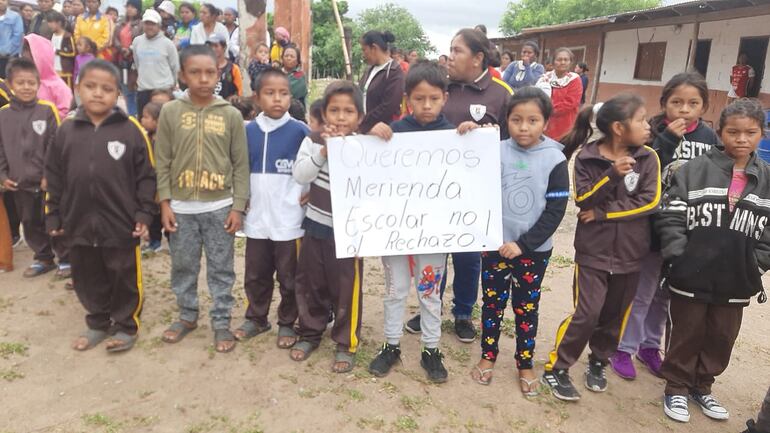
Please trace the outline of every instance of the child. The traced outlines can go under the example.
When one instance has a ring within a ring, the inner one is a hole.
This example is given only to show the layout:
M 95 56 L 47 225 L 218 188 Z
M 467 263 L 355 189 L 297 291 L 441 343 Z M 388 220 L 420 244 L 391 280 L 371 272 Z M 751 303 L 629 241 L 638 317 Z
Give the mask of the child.
M 482 279 L 483 293 L 482 316 L 481 358 L 471 376 L 480 384 L 487 385 L 492 382 L 492 371 L 498 356 L 498 345 L 505 308 L 509 298 L 515 315 L 516 349 L 515 355 L 521 391 L 526 396 L 537 395 L 537 376 L 532 372 L 538 321 L 538 311 L 542 284 L 552 249 L 552 237 L 564 216 L 569 196 L 569 176 L 567 162 L 562 152 L 563 146 L 543 134 L 553 109 L 550 100 L 542 90 L 534 87 L 524 87 L 515 93 L 507 108 L 508 130 L 512 137 L 502 142 L 501 149 L 504 243 L 499 250 L 482 253 Z M 523 207 L 516 198 L 525 193 L 534 198 Z
M 269 69 L 260 74 L 256 83 L 254 99 L 265 109 L 246 127 L 251 173 L 251 199 L 243 230 L 247 238 L 245 257 L 244 287 L 248 301 L 245 321 L 235 332 L 235 337 L 240 340 L 248 339 L 271 329 L 268 316 L 274 285 L 274 273 L 278 281 L 281 299 L 278 309 L 278 332 L 277 347 L 284 349 L 292 347 L 298 338 L 294 328 L 298 313 L 295 295 L 295 278 L 300 242 L 303 235 L 302 224 L 304 210 L 299 201 L 304 189 L 292 177 L 291 168 L 294 164 L 301 144 L 310 131 L 306 125 L 291 118 L 288 113 L 291 97 L 288 79 L 284 73 L 276 69 Z
M 681 73 L 676 75 L 664 86 L 660 100 L 662 113 L 651 120 L 654 140 L 652 146 L 661 160 L 663 191 L 665 192 L 675 171 L 683 164 L 703 154 L 719 142 L 716 133 L 699 119 L 708 106 L 709 98 L 707 83 L 698 73 Z M 669 296 L 667 291 L 659 289 L 660 273 L 663 262 L 656 237 L 653 237 L 653 250 L 643 261 L 637 291 L 618 350 L 610 359 L 612 370 L 625 379 L 635 379 L 636 371 L 632 359 L 634 355 L 653 374 L 658 376 L 662 360 L 660 351 L 662 338 L 668 317 Z
M 636 292 L 642 260 L 650 252 L 650 225 L 648 215 L 656 211 L 660 200 L 660 164 L 654 151 L 645 145 L 650 135 L 643 99 L 632 94 L 620 94 L 605 102 L 597 112 L 596 125 L 604 135 L 601 139 L 585 144 L 593 132 L 591 126 L 593 106 L 586 107 L 580 114 L 574 129 L 564 138 L 565 154 L 568 159 L 579 146 L 584 146 L 576 157 L 574 172 L 576 203 L 580 210 L 575 236 L 575 267 L 573 293 L 575 311 L 562 322 L 557 331 L 556 344 L 547 361 L 542 381 L 557 399 L 571 401 L 579 400 L 580 396 L 570 379 L 568 370 L 578 359 L 588 343 L 591 350 L 584 383 L 590 391 L 603 392 L 608 388 L 604 370 L 609 358 L 615 353 L 625 317 Z
M 147 134 L 150 141 L 154 146 L 160 112 L 162 107 L 161 103 L 151 102 L 144 106 L 140 122 Z M 162 226 L 159 213 L 153 216 L 153 220 L 148 229 L 150 241 L 141 248 L 142 254 L 158 253 L 162 248 Z
M 73 87 L 74 60 L 75 56 L 75 48 L 72 34 L 66 31 L 66 18 L 61 13 L 54 11 L 50 11 L 46 19 L 49 28 L 52 32 L 51 42 L 55 51 L 54 68 L 59 76 L 62 78 L 69 87 Z
M 307 124 L 306 114 L 305 111 L 306 109 L 302 102 L 296 99 L 292 99 L 290 105 L 288 113 L 292 118 L 301 122 Z
M 170 249 L 172 266 L 171 283 L 180 311 L 179 320 L 171 325 L 163 334 L 163 340 L 168 343 L 177 343 L 196 327 L 199 313 L 197 286 L 202 250 L 206 250 L 208 287 L 213 300 L 210 314 L 216 351 L 221 353 L 233 351 L 236 341 L 230 330 L 231 311 L 233 304 L 232 287 L 235 280 L 234 265 L 234 233 L 240 229 L 242 216 L 249 198 L 249 160 L 241 114 L 228 103 L 213 94 L 217 78 L 216 57 L 210 47 L 203 45 L 191 45 L 180 53 L 180 78 L 188 87 L 184 97 L 165 104 L 160 116 L 156 140 L 158 190 L 163 228 L 170 234 Z
M 24 277 L 34 277 L 42 275 L 56 268 L 51 241 L 46 231 L 43 210 L 46 183 L 44 179 L 44 158 L 54 139 L 59 122 L 58 112 L 52 103 L 37 98 L 40 82 L 38 73 L 33 61 L 23 58 L 10 61 L 8 68 L 8 82 L 12 91 L 11 103 L 0 111 L 0 181 L 5 190 L 12 191 L 17 211 L 21 217 L 26 242 L 34 253 L 34 263 L 28 267 L 24 273 Z M 61 277 L 68 277 L 69 271 L 68 257 L 61 264 L 62 268 Z
M 258 75 L 264 71 L 271 68 L 269 56 L 269 47 L 263 43 L 257 44 L 257 47 L 254 56 L 250 62 L 247 69 L 252 85 L 252 90 L 254 90 L 254 83 L 256 83 Z
M 227 51 L 228 41 L 221 34 L 213 33 L 206 42 L 213 50 L 216 56 L 219 79 L 214 91 L 215 95 L 219 96 L 226 100 L 229 100 L 241 96 L 242 92 L 243 79 L 238 65 L 229 60 L 227 56 Z
M 105 60 L 93 60 L 81 69 L 77 88 L 81 98 L 81 107 L 60 128 L 46 158 L 45 172 L 48 183 L 46 226 L 51 236 L 67 235 L 72 245 L 71 254 L 74 289 L 86 312 L 87 329 L 73 344 L 74 349 L 80 351 L 88 350 L 109 337 L 105 347 L 108 352 L 119 352 L 131 349 L 136 341 L 143 301 L 143 290 L 139 238 L 146 234 L 148 225 L 157 211 L 155 200 L 155 181 L 150 144 L 137 121 L 116 108 L 119 92 L 120 74 L 115 66 Z
M 156 103 L 162 105 L 175 99 L 173 93 L 170 89 L 156 89 L 151 92 L 150 97 L 150 102 Z
M 0 109 L 9 103 L 10 103 L 10 96 L 12 93 L 9 88 L 6 81 L 0 77 Z
M 313 102 L 310 106 L 308 113 L 308 125 L 311 131 L 312 132 L 320 134 L 323 130 L 324 123 L 323 116 L 323 99 L 320 99 Z
M 74 67 L 74 74 L 76 78 L 76 85 L 80 69 L 87 63 L 96 58 L 97 50 L 97 46 L 90 38 L 82 36 L 76 41 L 76 46 L 78 54 L 75 56 Z
M 335 312 L 335 320 L 330 335 L 337 344 L 333 372 L 344 373 L 352 371 L 360 337 L 362 299 L 361 281 L 363 260 L 359 258 L 336 259 L 332 221 L 329 176 L 325 139 L 319 134 L 313 134 L 303 141 L 293 167 L 294 180 L 303 185 L 310 185 L 310 196 L 306 215 L 302 224 L 305 234 L 298 261 L 295 288 L 299 314 L 298 330 L 299 340 L 292 348 L 290 355 L 294 361 L 305 361 L 318 346 L 328 323 L 330 304 Z M 363 97 L 359 88 L 348 81 L 335 81 L 326 88 L 324 95 L 324 117 L 328 128 L 336 136 L 352 135 L 357 130 L 363 117 Z
M 73 99 L 73 94 L 70 87 L 59 77 L 54 69 L 54 61 L 55 53 L 50 40 L 36 34 L 29 34 L 24 37 L 24 41 L 22 49 L 22 57 L 33 60 L 37 69 L 40 82 L 38 93 L 38 99 L 53 102 L 57 108 L 60 119 L 66 117 Z
M 770 213 L 770 167 L 757 158 L 756 149 L 764 134 L 765 117 L 761 104 L 756 99 L 741 99 L 728 106 L 720 116 L 718 132 L 724 147 L 714 147 L 703 156 L 689 162 L 677 171 L 664 200 L 664 207 L 656 223 L 656 228 L 661 237 L 662 254 L 666 264 L 667 284 L 671 293 L 670 315 L 672 326 L 666 357 L 661 368 L 661 375 L 666 381 L 664 400 L 664 414 L 677 421 L 689 422 L 688 396 L 710 419 L 727 420 L 730 414 L 712 394 L 711 389 L 716 377 L 726 369 L 741 325 L 743 309 L 758 292 L 758 303 L 767 301 L 761 278 L 770 265 L 770 230 L 765 229 Z

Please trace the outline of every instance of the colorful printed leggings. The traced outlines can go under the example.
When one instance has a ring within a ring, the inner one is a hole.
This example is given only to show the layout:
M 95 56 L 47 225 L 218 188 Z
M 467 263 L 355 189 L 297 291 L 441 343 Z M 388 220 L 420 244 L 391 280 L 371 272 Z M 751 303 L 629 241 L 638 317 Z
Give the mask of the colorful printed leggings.
M 551 253 L 550 251 L 540 253 L 536 252 L 520 256 L 512 260 L 504 259 L 497 251 L 482 253 L 482 294 L 483 298 L 482 315 L 482 336 L 481 340 L 482 358 L 494 362 L 498 354 L 498 345 L 504 313 L 509 297 L 515 315 L 516 351 L 515 358 L 518 369 L 532 369 L 538 321 L 538 307 L 541 293 L 541 286 Z

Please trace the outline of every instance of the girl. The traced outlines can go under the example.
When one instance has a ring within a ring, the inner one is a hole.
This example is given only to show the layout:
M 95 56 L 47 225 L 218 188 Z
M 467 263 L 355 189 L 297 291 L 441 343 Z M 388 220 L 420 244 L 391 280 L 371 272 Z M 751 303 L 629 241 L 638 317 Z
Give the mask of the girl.
M 497 359 L 501 324 L 507 302 L 510 297 L 516 321 L 516 363 L 519 373 L 521 391 L 527 396 L 537 395 L 537 379 L 532 370 L 541 286 L 552 249 L 552 236 L 564 216 L 569 196 L 569 176 L 566 158 L 562 152 L 563 146 L 542 134 L 552 111 L 551 102 L 541 90 L 534 87 L 525 87 L 515 93 L 507 107 L 508 130 L 512 137 L 502 142 L 501 148 L 504 243 L 499 250 L 482 253 L 482 289 L 483 295 L 482 318 L 481 358 L 471 376 L 481 385 L 488 385 L 492 379 L 492 370 Z
M 141 120 L 141 124 L 147 133 L 151 143 L 154 144 L 155 133 L 157 129 L 158 121 L 162 105 L 161 103 L 151 102 L 144 106 Z
M 150 102 L 144 106 L 140 122 L 142 126 L 146 131 L 151 144 L 154 149 L 155 139 L 155 135 L 157 130 L 158 122 L 162 104 L 155 102 Z M 141 250 L 143 254 L 150 254 L 160 252 L 162 248 L 162 227 L 160 215 L 156 213 L 153 217 L 152 224 L 148 227 L 149 235 L 149 243 L 143 246 Z
M 97 46 L 94 41 L 87 37 L 81 37 L 77 39 L 76 46 L 78 54 L 75 58 L 74 73 L 76 85 L 77 84 L 80 69 L 87 63 L 96 58 Z
M 264 71 L 271 68 L 271 65 L 269 59 L 269 48 L 265 43 L 260 43 L 257 47 L 253 57 L 249 63 L 247 71 L 249 75 L 252 86 L 257 82 L 257 76 Z
M 706 81 L 698 73 L 681 73 L 676 75 L 664 86 L 660 100 L 662 113 L 651 120 L 654 139 L 652 146 L 659 156 L 663 170 L 663 190 L 665 191 L 675 170 L 686 162 L 700 156 L 719 142 L 716 133 L 699 119 L 708 106 L 709 96 Z M 635 379 L 636 371 L 632 359 L 634 355 L 654 375 L 658 376 L 662 361 L 660 352 L 661 342 L 668 316 L 669 295 L 666 291 L 658 290 L 662 263 L 659 249 L 655 244 L 653 250 L 643 261 L 638 288 L 621 342 L 616 353 L 610 360 L 613 371 L 625 379 Z
M 710 392 L 716 377 L 726 369 L 741 325 L 743 309 L 758 292 L 758 303 L 767 301 L 760 278 L 770 266 L 770 230 L 765 230 L 770 213 L 770 167 L 756 157 L 756 149 L 763 136 L 765 117 L 761 104 L 755 99 L 741 99 L 726 107 L 719 119 L 719 134 L 724 147 L 714 147 L 703 156 L 689 162 L 676 173 L 664 200 L 664 206 L 655 224 L 661 239 L 663 257 L 667 264 L 667 284 L 671 293 L 670 313 L 672 326 L 667 355 L 660 372 L 666 382 L 663 413 L 676 421 L 689 422 L 688 396 L 710 419 L 727 420 L 730 414 Z
M 545 91 L 551 98 L 554 111 L 545 133 L 549 137 L 559 140 L 573 127 L 580 107 L 583 88 L 582 81 L 579 75 L 572 71 L 571 66 L 574 60 L 574 54 L 567 48 L 559 48 L 554 52 L 553 70 L 545 73 L 540 78 L 536 85 Z
M 608 388 L 604 370 L 610 356 L 615 353 L 626 313 L 634 297 L 643 259 L 650 251 L 650 223 L 646 216 L 655 211 L 660 200 L 660 165 L 655 151 L 644 145 L 651 135 L 643 100 L 636 95 L 621 94 L 604 103 L 597 113 L 596 125 L 604 135 L 601 139 L 585 144 L 593 132 L 591 122 L 594 107 L 588 106 L 582 111 L 573 130 L 564 140 L 567 160 L 579 146 L 584 145 L 575 161 L 574 176 L 576 204 L 580 209 L 575 236 L 575 267 L 573 293 L 575 311 L 562 322 L 557 331 L 556 344 L 546 364 L 542 382 L 549 387 L 556 398 L 571 401 L 579 400 L 580 396 L 569 377 L 568 370 L 577 361 L 588 343 L 591 350 L 584 383 L 590 391 L 603 392 Z

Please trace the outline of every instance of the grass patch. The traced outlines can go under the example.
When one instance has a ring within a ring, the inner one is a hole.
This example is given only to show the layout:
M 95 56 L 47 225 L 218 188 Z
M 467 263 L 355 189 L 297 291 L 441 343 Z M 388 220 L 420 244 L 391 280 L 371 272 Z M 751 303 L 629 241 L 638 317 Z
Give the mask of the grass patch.
M 378 431 L 382 430 L 385 426 L 385 420 L 381 417 L 378 416 L 373 418 L 360 418 L 356 423 L 356 425 L 359 429 L 367 431 Z
M 431 404 L 429 398 L 414 397 L 403 395 L 400 400 L 403 407 L 408 410 L 415 413 L 419 413 L 427 406 Z
M 355 389 L 349 389 L 348 391 L 348 395 L 352 401 L 361 401 L 365 400 L 365 396 L 362 392 Z
M 26 376 L 21 372 L 20 372 L 14 368 L 9 368 L 11 369 L 0 370 L 0 379 L 7 380 L 5 381 L 11 382 L 15 380 L 24 378 Z
M 515 319 L 511 318 L 503 318 L 501 325 L 501 332 L 505 335 L 509 337 L 516 338 L 516 328 Z
M 101 413 L 95 413 L 91 414 L 84 414 L 81 418 L 85 425 L 91 427 L 98 427 L 103 428 L 103 431 L 107 433 L 114 433 L 119 431 L 121 427 L 120 423 L 112 419 L 108 416 Z
M 557 268 L 566 268 L 570 267 L 574 265 L 574 260 L 568 257 L 560 255 L 555 255 L 550 258 L 549 263 Z
M 471 354 L 469 349 L 465 347 L 456 348 L 451 346 L 445 346 L 442 350 L 449 358 L 453 360 L 462 364 L 467 364 L 471 358 Z
M 0 357 L 7 359 L 14 355 L 27 356 L 28 347 L 21 343 L 6 342 L 2 342 L 0 345 Z
M 396 421 L 394 421 L 394 427 L 399 431 L 414 431 L 418 430 L 419 426 L 417 422 L 411 416 L 407 415 L 403 415 L 398 417 Z

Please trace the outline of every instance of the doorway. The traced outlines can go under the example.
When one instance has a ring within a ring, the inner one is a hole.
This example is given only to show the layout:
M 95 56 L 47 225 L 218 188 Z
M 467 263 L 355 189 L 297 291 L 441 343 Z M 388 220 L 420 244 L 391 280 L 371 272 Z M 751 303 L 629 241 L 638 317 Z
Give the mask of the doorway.
M 770 41 L 770 37 L 748 37 L 746 38 L 741 38 L 738 55 L 741 53 L 746 53 L 748 57 L 748 64 L 755 70 L 755 79 L 753 85 L 747 90 L 747 97 L 754 97 L 758 96 L 762 83 L 765 70 L 765 64 L 768 47 Z
M 708 66 L 709 62 L 712 43 L 711 40 L 698 40 L 697 42 L 695 54 L 694 65 L 695 69 L 705 78 L 707 75 Z

